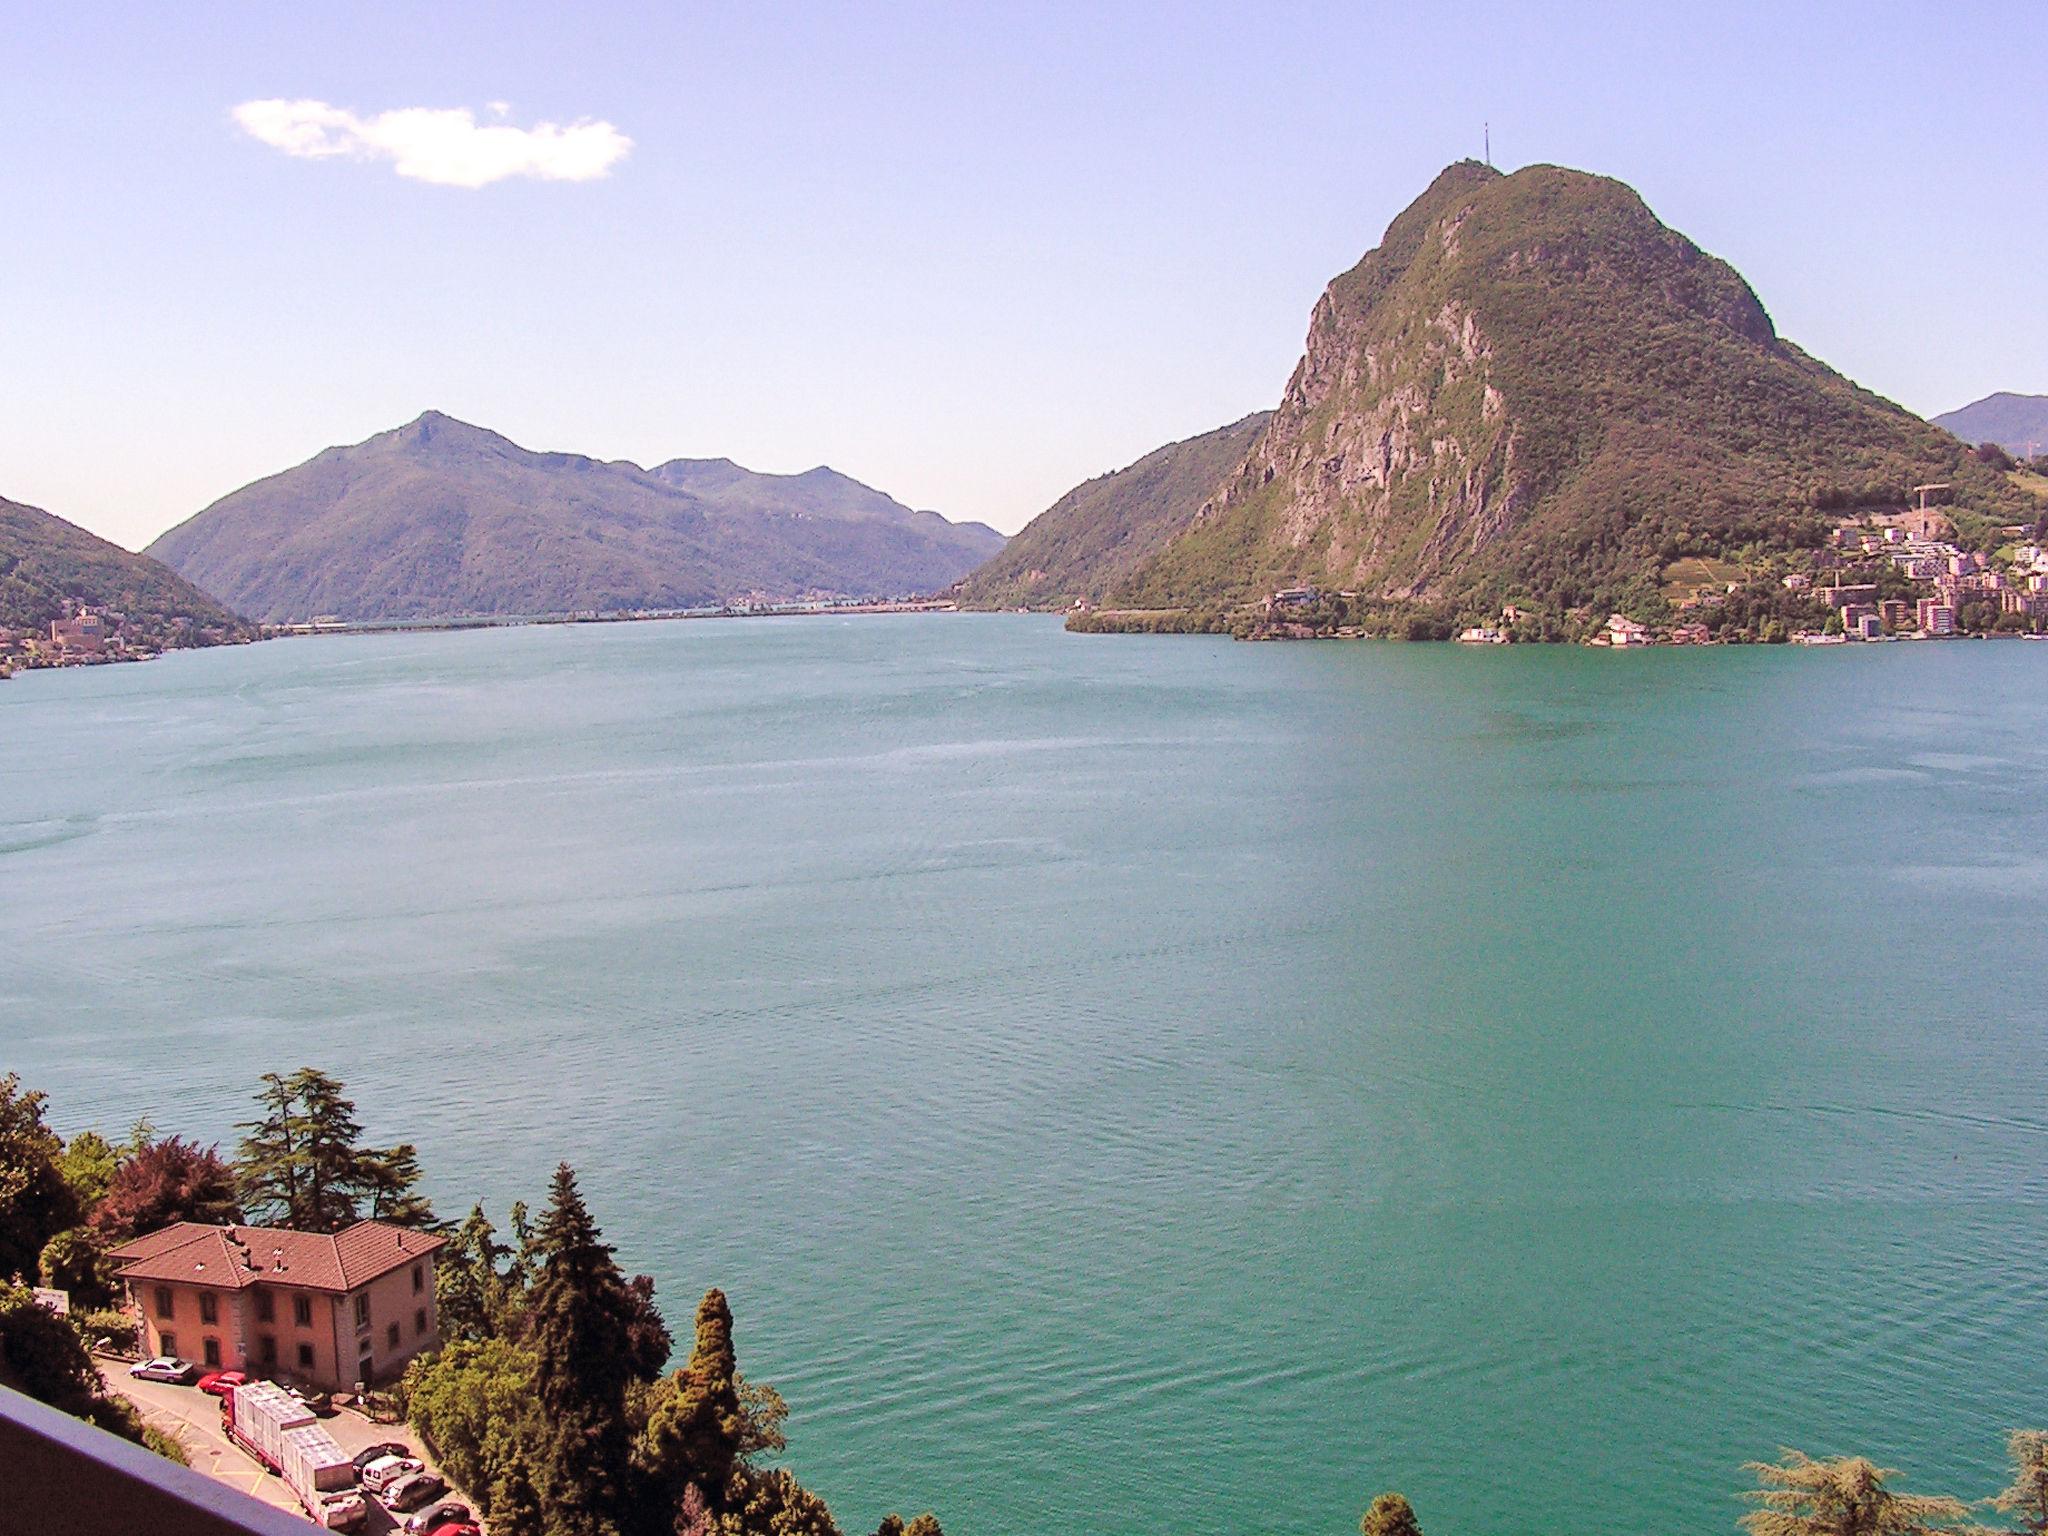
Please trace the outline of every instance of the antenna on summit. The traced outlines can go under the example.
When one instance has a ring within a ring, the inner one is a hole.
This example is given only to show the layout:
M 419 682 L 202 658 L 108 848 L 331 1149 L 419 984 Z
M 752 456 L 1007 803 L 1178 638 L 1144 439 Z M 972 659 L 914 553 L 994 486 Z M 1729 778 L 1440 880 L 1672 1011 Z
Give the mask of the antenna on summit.
M 1493 168 L 1490 151 L 1490 122 L 1484 122 L 1483 127 L 1484 151 L 1485 162 L 1489 168 Z

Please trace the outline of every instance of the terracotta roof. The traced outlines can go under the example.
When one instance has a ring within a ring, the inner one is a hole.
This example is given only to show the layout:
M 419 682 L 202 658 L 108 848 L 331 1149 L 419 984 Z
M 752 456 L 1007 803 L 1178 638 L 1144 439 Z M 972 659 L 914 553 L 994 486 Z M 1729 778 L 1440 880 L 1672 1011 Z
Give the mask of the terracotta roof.
M 444 1237 L 379 1221 L 361 1221 L 335 1235 L 311 1234 L 280 1228 L 179 1223 L 115 1248 L 110 1256 L 122 1262 L 119 1276 L 131 1280 L 177 1281 L 230 1289 L 266 1284 L 331 1291 L 349 1291 L 437 1251 L 447 1241 Z

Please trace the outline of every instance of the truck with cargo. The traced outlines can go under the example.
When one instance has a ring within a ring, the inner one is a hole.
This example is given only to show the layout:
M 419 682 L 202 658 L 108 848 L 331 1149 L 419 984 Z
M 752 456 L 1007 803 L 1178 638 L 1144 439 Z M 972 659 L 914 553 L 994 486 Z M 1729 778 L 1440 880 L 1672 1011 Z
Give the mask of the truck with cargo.
M 353 1530 L 363 1524 L 368 1508 L 356 1487 L 353 1461 L 333 1440 L 302 1401 L 274 1383 L 259 1380 L 233 1387 L 221 1399 L 222 1432 L 269 1471 L 282 1477 L 310 1516 L 328 1529 Z

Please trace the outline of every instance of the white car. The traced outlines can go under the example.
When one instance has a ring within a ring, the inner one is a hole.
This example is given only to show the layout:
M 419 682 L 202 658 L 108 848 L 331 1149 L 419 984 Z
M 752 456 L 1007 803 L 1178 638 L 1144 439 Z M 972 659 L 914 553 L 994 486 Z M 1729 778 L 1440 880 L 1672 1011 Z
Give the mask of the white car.
M 195 1365 L 176 1357 L 157 1357 L 139 1363 L 129 1368 L 129 1375 L 136 1379 L 183 1384 L 194 1379 L 198 1373 Z
M 420 1536 L 440 1525 L 471 1521 L 471 1512 L 467 1506 L 455 1500 L 446 1499 L 407 1517 L 401 1528 L 410 1536 Z
M 424 1470 L 423 1463 L 412 1457 L 386 1456 L 370 1462 L 361 1471 L 361 1485 L 372 1493 L 380 1493 L 401 1478 Z

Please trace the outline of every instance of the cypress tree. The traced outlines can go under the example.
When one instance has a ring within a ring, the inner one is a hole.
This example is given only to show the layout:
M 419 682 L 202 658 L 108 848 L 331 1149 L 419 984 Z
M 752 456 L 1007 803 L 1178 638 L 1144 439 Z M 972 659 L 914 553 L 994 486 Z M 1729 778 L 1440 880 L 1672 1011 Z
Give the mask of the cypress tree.
M 675 1391 L 656 1410 L 647 1427 L 650 1460 L 677 1494 L 693 1483 L 716 1508 L 723 1508 L 732 1474 L 742 1452 L 746 1421 L 741 1405 L 729 1307 L 723 1292 L 713 1287 L 704 1297 L 697 1311 L 695 1343 L 689 1365 L 675 1376 Z
M 624 1394 L 631 1374 L 630 1331 L 636 1310 L 625 1281 L 579 1194 L 573 1170 L 565 1163 L 558 1167 L 537 1237 L 542 1262 L 529 1307 L 529 1341 L 537 1361 L 536 1390 L 549 1436 L 538 1488 L 549 1531 L 557 1536 L 594 1536 L 615 1531 L 624 1506 L 629 1453 Z

